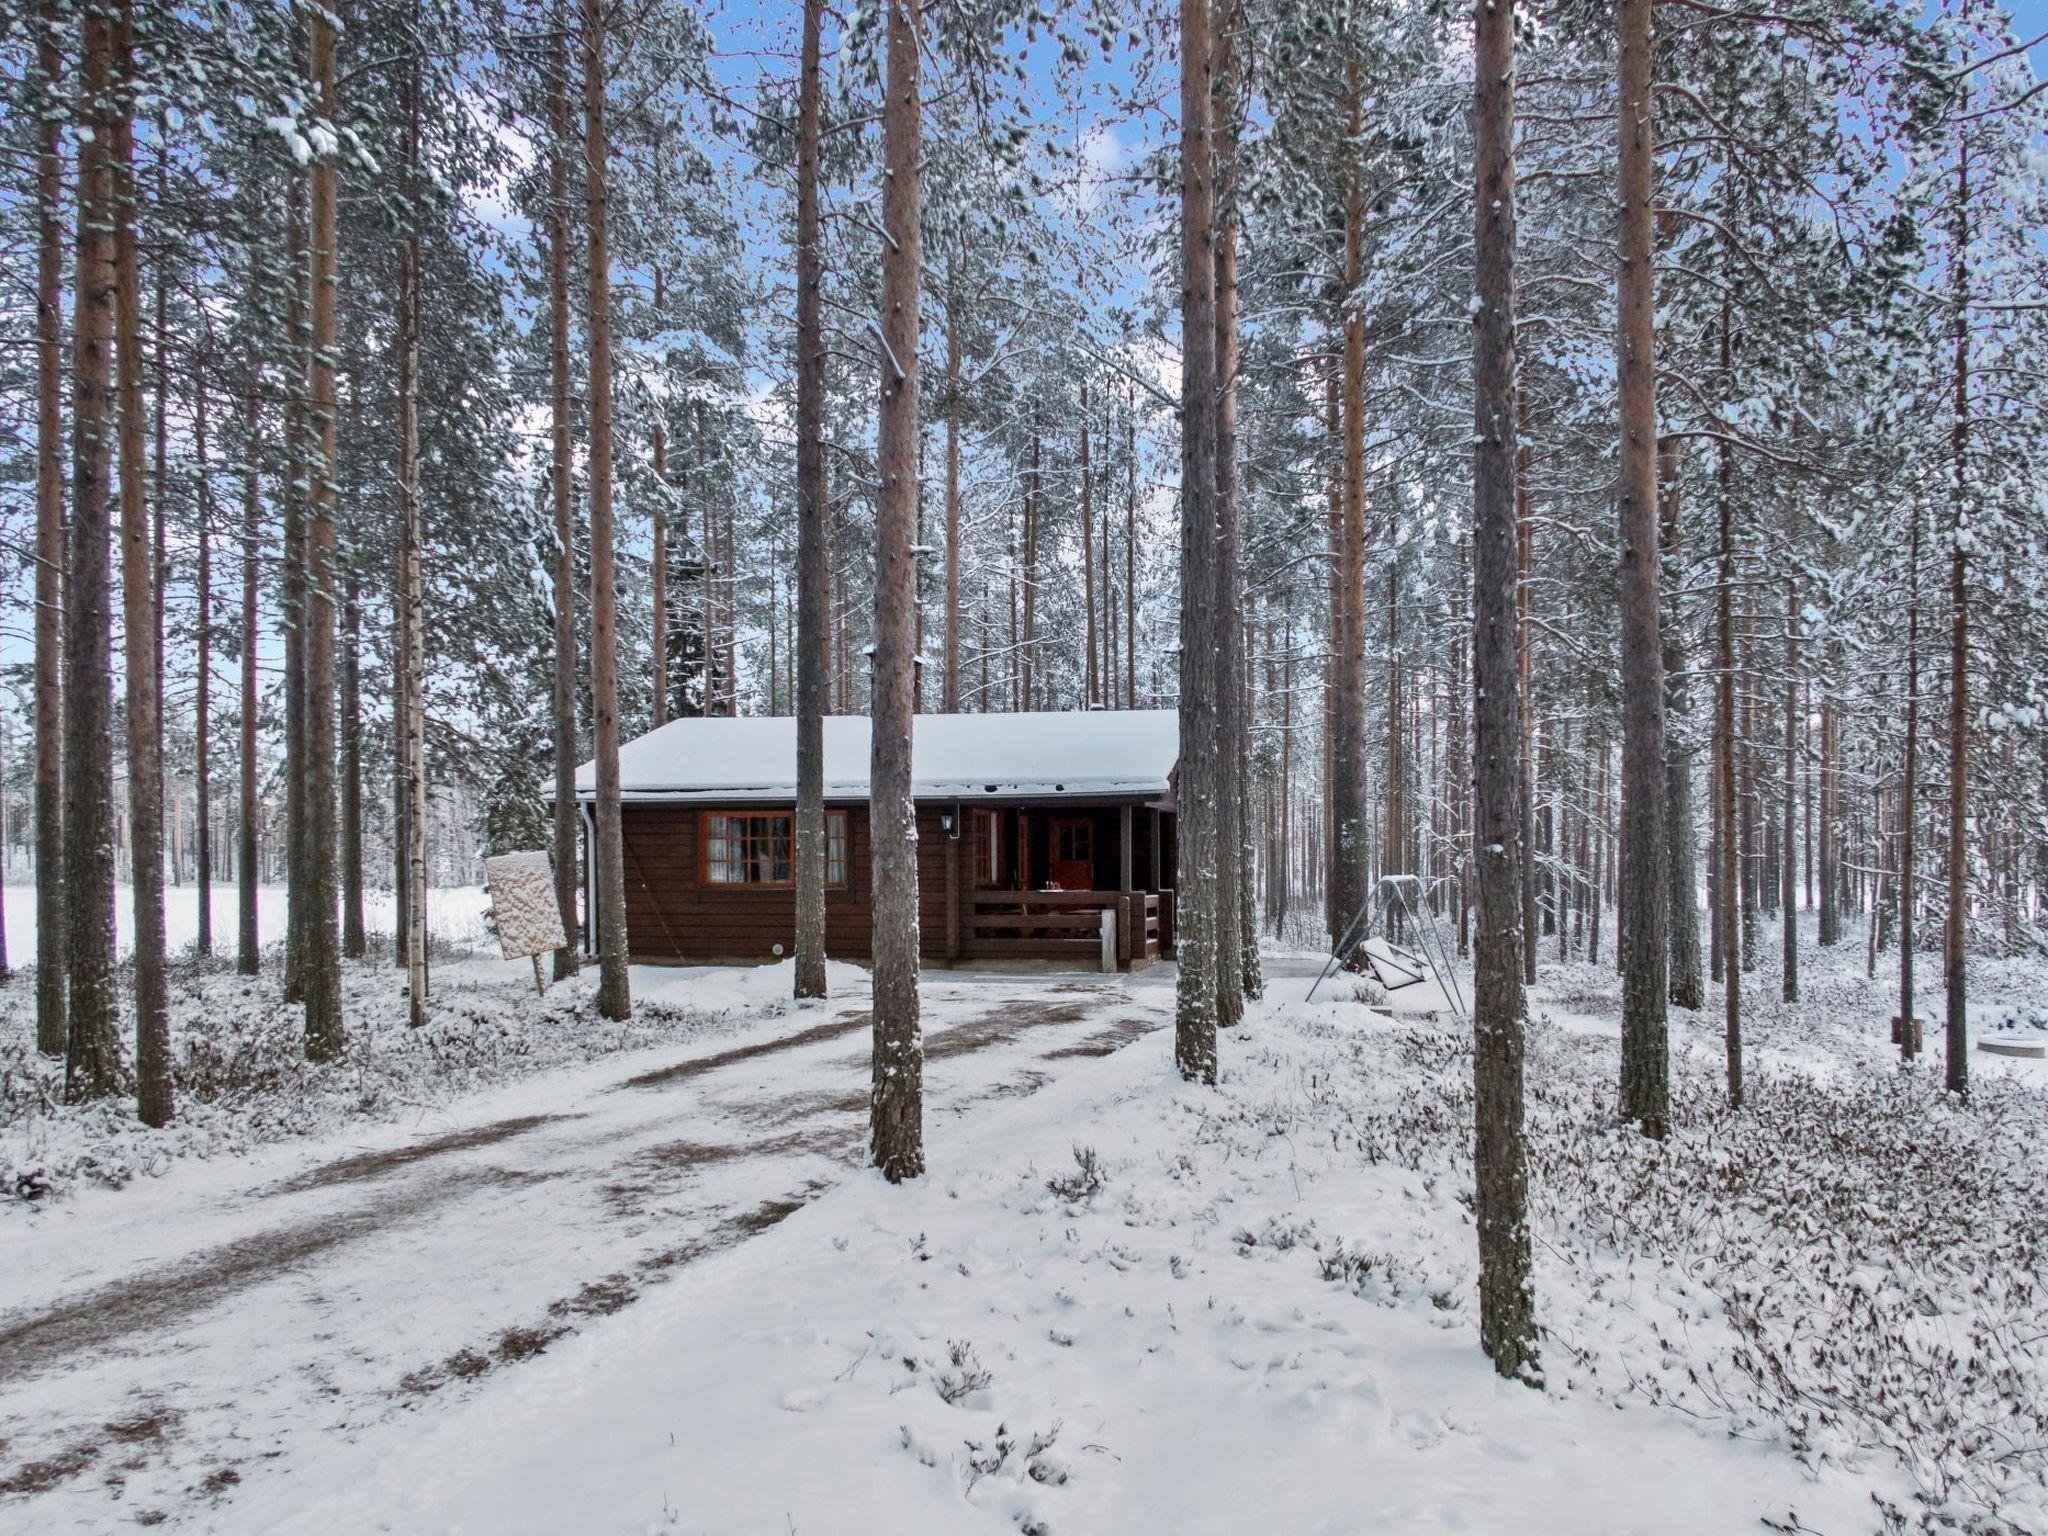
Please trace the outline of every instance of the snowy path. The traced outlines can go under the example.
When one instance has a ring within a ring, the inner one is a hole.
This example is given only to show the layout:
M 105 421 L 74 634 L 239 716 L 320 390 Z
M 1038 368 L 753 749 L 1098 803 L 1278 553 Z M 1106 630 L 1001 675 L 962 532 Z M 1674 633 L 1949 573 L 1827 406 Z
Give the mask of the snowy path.
M 476 1096 L 422 1135 L 376 1135 L 183 1171 L 170 1182 L 52 1208 L 0 1247 L 0 1502 L 12 1531 L 127 1527 L 152 1513 L 229 1520 L 238 1483 L 287 1475 L 327 1437 L 463 1396 L 470 1380 L 515 1367 L 583 1319 L 617 1311 L 688 1263 L 771 1227 L 856 1167 L 865 1130 L 868 1018 L 853 999 L 782 1019 L 716 1043 L 640 1052 Z M 932 1136 L 973 1105 L 1032 1093 L 1074 1060 L 1106 1054 L 1168 1021 L 1170 971 L 1139 978 L 933 975 L 924 986 Z

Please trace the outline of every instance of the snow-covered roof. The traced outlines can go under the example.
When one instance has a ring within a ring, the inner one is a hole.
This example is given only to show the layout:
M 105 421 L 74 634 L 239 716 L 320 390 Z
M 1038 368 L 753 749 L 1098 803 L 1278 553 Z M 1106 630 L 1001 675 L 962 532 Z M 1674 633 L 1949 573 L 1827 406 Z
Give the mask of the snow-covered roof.
M 914 794 L 921 799 L 1103 795 L 1157 797 L 1165 793 L 1178 756 L 1178 716 L 1173 710 L 918 715 L 912 733 Z M 791 717 L 679 718 L 622 746 L 620 760 L 623 798 L 674 801 L 793 801 L 795 794 L 795 722 Z M 831 800 L 863 799 L 869 792 L 871 724 L 867 717 L 829 716 L 823 721 L 825 796 Z M 587 798 L 595 791 L 594 763 L 584 763 L 577 772 L 577 793 Z

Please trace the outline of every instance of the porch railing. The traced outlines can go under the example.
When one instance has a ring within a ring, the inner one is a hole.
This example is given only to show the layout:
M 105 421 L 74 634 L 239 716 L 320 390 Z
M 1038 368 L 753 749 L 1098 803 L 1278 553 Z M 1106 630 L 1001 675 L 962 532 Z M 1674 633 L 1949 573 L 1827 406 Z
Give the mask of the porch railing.
M 966 956 L 1062 959 L 1080 964 L 1101 957 L 1103 950 L 1102 916 L 1108 912 L 1114 919 L 1113 956 L 1119 967 L 1158 959 L 1171 940 L 1171 892 L 975 890 L 967 895 L 961 949 Z

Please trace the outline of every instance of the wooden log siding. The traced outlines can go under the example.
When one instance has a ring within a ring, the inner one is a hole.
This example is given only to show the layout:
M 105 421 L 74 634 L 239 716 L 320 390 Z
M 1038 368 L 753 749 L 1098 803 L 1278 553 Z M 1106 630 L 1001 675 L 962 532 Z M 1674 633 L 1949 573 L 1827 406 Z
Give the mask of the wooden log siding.
M 704 880 L 704 818 L 714 815 L 761 814 L 781 807 L 736 804 L 691 806 L 628 803 L 623 810 L 628 947 L 635 960 L 698 963 L 750 963 L 795 953 L 795 893 L 790 887 L 713 885 Z M 976 896 L 995 894 L 973 890 L 975 859 L 941 821 L 954 813 L 950 803 L 928 803 L 918 806 L 920 949 L 930 962 L 1026 954 L 977 931 Z M 847 881 L 826 890 L 826 950 L 832 959 L 865 960 L 869 957 L 872 886 L 868 816 L 864 805 L 841 806 L 847 818 Z M 1120 912 L 1118 950 L 1124 964 L 1154 959 L 1170 936 L 1171 902 L 1143 901 L 1151 869 L 1157 816 L 1140 806 L 1131 817 L 1133 883 L 1140 899 Z M 1120 881 L 1122 814 L 1119 806 L 1054 803 L 1026 806 L 1031 863 L 1035 884 L 1044 881 L 1049 817 L 1085 815 L 1095 819 L 1096 888 L 1115 897 Z M 1096 953 L 1091 937 L 1068 954 L 1064 945 L 1031 957 L 1081 959 L 1081 949 Z M 957 831 L 962 839 L 973 835 L 964 805 Z

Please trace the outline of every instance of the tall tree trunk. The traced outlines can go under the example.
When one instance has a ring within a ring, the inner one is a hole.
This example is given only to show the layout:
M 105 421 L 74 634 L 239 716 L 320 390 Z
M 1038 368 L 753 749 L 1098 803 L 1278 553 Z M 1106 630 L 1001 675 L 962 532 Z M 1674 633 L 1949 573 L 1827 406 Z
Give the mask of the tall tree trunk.
M 1785 687 L 1783 761 L 1785 788 L 1780 856 L 1782 943 L 1782 997 L 1785 1002 L 1799 1002 L 1797 894 L 1797 866 L 1792 855 L 1795 829 L 1799 682 L 1798 636 L 1799 620 L 1796 583 L 1787 581 L 1786 683 Z
M 1218 787 L 1216 596 L 1217 411 L 1215 208 L 1213 165 L 1210 0 L 1180 0 L 1182 339 L 1182 446 L 1179 737 L 1182 746 L 1176 795 L 1178 859 L 1175 936 L 1178 964 L 1175 1053 L 1178 1070 L 1187 1079 L 1214 1085 L 1217 1075 L 1218 832 L 1216 810 Z
M 959 671 L 960 480 L 959 431 L 960 358 L 958 330 L 957 267 L 949 252 L 945 312 L 945 469 L 944 512 L 946 531 L 942 713 L 958 713 L 960 706 Z
M 1039 701 L 1036 659 L 1036 625 L 1039 537 L 1043 503 L 1042 441 L 1040 425 L 1033 419 L 1029 472 L 1023 514 L 1023 564 L 1021 588 L 1022 622 L 1020 649 L 1022 708 L 1028 711 L 1038 708 Z
M 667 570 L 668 562 L 668 485 L 666 424 L 658 414 L 652 428 L 652 470 L 655 486 L 651 524 L 650 582 L 651 611 L 651 727 L 657 729 L 667 723 L 669 717 L 668 632 L 669 627 Z M 664 271 L 658 266 L 654 270 L 654 313 L 659 317 L 665 306 Z M 658 402 L 655 408 L 658 413 L 665 408 Z
M 1343 320 L 1341 400 L 1342 494 L 1336 569 L 1336 611 L 1332 639 L 1336 677 L 1330 806 L 1334 821 L 1333 866 L 1329 882 L 1333 949 L 1368 897 L 1370 870 L 1369 806 L 1366 774 L 1363 579 L 1365 550 L 1364 379 L 1364 316 L 1347 302 Z M 1343 262 L 1345 294 L 1354 294 L 1363 278 L 1364 192 L 1355 169 L 1347 184 Z M 1362 100 L 1355 62 L 1351 63 L 1348 84 L 1350 133 L 1355 138 L 1362 130 Z
M 1214 594 L 1216 750 L 1215 768 L 1216 1012 L 1219 1027 L 1235 1026 L 1243 1016 L 1245 985 L 1244 914 L 1252 899 L 1244 874 L 1246 832 L 1246 670 L 1240 570 L 1241 542 L 1237 468 L 1238 438 L 1237 374 L 1239 365 L 1235 111 L 1239 91 L 1234 29 L 1238 23 L 1231 0 L 1224 0 L 1212 38 L 1211 120 L 1215 182 L 1214 272 L 1216 401 Z
M 1475 1187 L 1480 1257 L 1481 1342 L 1501 1376 L 1535 1379 L 1536 1361 L 1524 1122 L 1524 998 L 1520 953 L 1521 788 L 1518 658 L 1516 640 L 1516 427 L 1513 0 L 1481 0 L 1475 7 L 1475 165 L 1474 704 L 1477 761 L 1475 999 L 1474 1021 Z
M 340 744 L 341 762 L 340 807 L 342 954 L 348 958 L 362 958 L 367 950 L 364 909 L 363 864 L 361 673 L 361 618 L 358 579 L 352 570 L 345 579 L 342 621 L 342 666 L 340 690 Z
M 824 0 L 803 0 L 798 158 L 796 379 L 797 387 L 797 638 L 794 658 L 797 786 L 795 863 L 796 913 L 794 995 L 800 999 L 826 996 L 825 864 L 823 790 L 823 719 L 828 707 L 829 578 L 826 543 L 827 492 L 825 456 L 825 360 L 822 315 L 822 242 L 819 197 L 821 130 L 820 52 Z
M 1814 830 L 1815 879 L 1812 900 L 1818 911 L 1818 939 L 1822 946 L 1832 946 L 1840 940 L 1839 910 L 1834 880 L 1835 848 L 1835 713 L 1832 693 L 1824 688 L 1820 704 L 1820 740 L 1817 793 L 1818 804 Z
M 548 63 L 549 101 L 547 251 L 550 319 L 551 505 L 555 543 L 552 584 L 554 657 L 553 664 L 552 739 L 555 775 L 552 826 L 555 891 L 567 943 L 554 954 L 553 975 L 557 982 L 577 974 L 580 968 L 578 905 L 578 815 L 574 783 L 577 764 L 577 645 L 575 603 L 576 570 L 573 495 L 573 407 L 570 368 L 570 269 L 567 159 L 572 135 L 568 41 L 571 19 L 564 5 L 554 8 Z
M 1138 461 L 1135 398 L 1132 398 L 1126 420 L 1127 487 L 1124 550 L 1125 557 L 1124 608 L 1125 640 L 1125 708 L 1135 710 L 1137 706 L 1136 675 L 1136 542 L 1135 531 L 1138 497 Z
M 1127 484 L 1124 538 L 1124 638 L 1125 708 L 1135 710 L 1137 706 L 1136 673 L 1136 620 L 1137 598 L 1136 567 L 1136 526 L 1139 476 L 1135 392 L 1127 400 L 1126 425 Z
M 1741 1078 L 1741 992 L 1743 932 L 1738 908 L 1740 885 L 1740 843 L 1737 828 L 1735 721 L 1735 658 L 1733 596 L 1736 574 L 1729 446 L 1717 444 L 1718 574 L 1716 593 L 1716 647 L 1714 764 L 1717 936 L 1724 993 L 1724 1035 L 1730 1100 L 1739 1103 Z
M 1958 1096 L 1967 1095 L 1969 1085 L 1966 998 L 1966 940 L 1970 893 L 1968 867 L 1969 675 L 1968 541 L 1969 535 L 1970 365 L 1970 149 L 1967 128 L 1959 124 L 1956 225 L 1951 275 L 1952 325 L 1954 354 L 1951 494 L 1948 821 L 1944 942 L 1946 1088 Z
M 211 892 L 213 877 L 210 773 L 212 594 L 212 487 L 207 458 L 207 426 L 205 357 L 202 351 L 197 358 L 193 380 L 193 441 L 196 469 L 196 600 L 195 729 L 194 735 L 197 953 L 209 957 L 213 951 Z
M 1447 730 L 1450 857 L 1454 861 L 1455 947 L 1459 959 L 1470 955 L 1470 911 L 1474 846 L 1471 839 L 1471 804 L 1473 765 L 1467 758 L 1471 739 L 1467 716 L 1467 660 L 1473 617 L 1466 608 L 1470 593 L 1469 542 L 1459 541 L 1459 568 L 1452 590 L 1452 626 Z
M 1899 1030 L 1902 1060 L 1910 1061 L 1917 1055 L 1920 1043 L 1915 1030 L 1915 915 L 1918 861 L 1916 846 L 1918 792 L 1919 622 L 1920 618 L 1919 571 L 1921 544 L 1921 516 L 1917 500 L 1912 503 L 1908 548 L 1908 595 L 1906 659 L 1906 701 L 1898 820 L 1900 828 L 1897 885 L 1899 949 Z
M 1100 673 L 1098 652 L 1099 640 L 1093 534 L 1093 470 L 1090 453 L 1089 401 L 1087 384 L 1084 379 L 1080 386 L 1079 459 L 1080 500 L 1079 521 L 1084 570 L 1085 643 L 1084 694 L 1083 708 L 1093 710 L 1099 702 Z
M 1338 349 L 1346 361 L 1331 367 L 1325 386 L 1325 428 L 1330 441 L 1333 464 L 1325 489 L 1327 592 L 1326 654 L 1322 672 L 1323 737 L 1320 873 L 1325 926 L 1331 951 L 1335 953 L 1350 915 L 1339 910 L 1345 894 L 1339 889 L 1341 802 L 1344 792 L 1337 744 L 1344 739 L 1345 696 L 1342 684 L 1348 617 L 1345 601 L 1344 533 L 1350 471 L 1349 440 L 1341 413 L 1341 384 L 1348 365 L 1348 329 Z
M 1518 452 L 1515 477 L 1517 547 L 1516 609 L 1520 747 L 1520 845 L 1523 851 L 1520 870 L 1522 935 L 1521 958 L 1525 985 L 1533 985 L 1537 978 L 1541 908 L 1538 898 L 1537 783 L 1537 751 L 1533 670 L 1534 526 L 1531 483 L 1532 446 L 1526 438 L 1527 414 L 1517 396 Z
M 63 252 L 60 74 L 63 66 L 58 34 L 62 14 L 59 0 L 39 0 L 36 74 L 37 138 L 37 448 L 34 690 L 37 937 L 37 1047 L 44 1055 L 62 1055 L 66 1048 L 67 910 L 71 893 L 65 879 L 64 784 L 65 762 L 64 659 L 66 536 L 63 488 L 62 355 Z
M 262 457 L 261 376 L 257 348 L 252 336 L 245 359 L 244 440 L 244 496 L 242 532 L 241 659 L 238 730 L 238 787 L 237 842 L 238 930 L 237 969 L 240 974 L 256 975 L 260 967 L 257 889 L 259 881 L 257 718 L 258 700 L 258 596 L 260 572 L 261 464 Z
M 423 60 L 417 45 L 411 58 L 406 93 L 406 181 L 407 229 L 401 242 L 398 319 L 398 507 L 396 591 L 398 632 L 397 723 L 398 744 L 400 937 L 397 947 L 405 965 L 409 1027 L 424 1027 L 430 984 L 427 930 L 427 905 L 423 570 L 423 513 L 418 412 L 422 313 L 420 246 L 417 224 L 422 208 L 420 143 Z M 417 37 L 418 2 L 413 7 Z
M 115 971 L 110 555 L 116 403 L 113 377 L 115 289 L 113 154 L 117 121 L 114 23 L 106 8 L 95 6 L 82 13 L 81 105 L 93 132 L 79 144 L 76 279 L 73 319 L 73 479 L 66 618 L 65 880 L 68 902 L 68 1027 L 65 1090 L 68 1100 L 105 1097 L 120 1091 L 120 1059 Z
M 918 494 L 917 466 L 921 145 L 920 66 L 922 35 L 919 0 L 887 0 L 882 281 L 880 296 L 881 379 L 877 433 L 876 557 L 870 815 L 873 885 L 873 1009 L 871 1151 L 873 1163 L 891 1183 L 921 1176 L 925 1168 L 922 1131 L 923 1046 L 920 1026 L 917 834 L 912 778 L 915 571 L 914 532 Z
M 596 772 L 596 875 L 600 1015 L 615 1021 L 631 1017 L 619 747 L 614 533 L 612 523 L 612 382 L 605 105 L 607 85 L 603 0 L 581 0 L 584 91 L 588 296 L 588 484 L 592 582 L 591 617 L 593 735 Z
M 307 886 L 308 850 L 306 792 L 307 716 L 305 641 L 308 623 L 306 536 L 310 476 L 308 463 L 307 392 L 309 372 L 307 283 L 310 261 L 306 203 L 308 177 L 303 170 L 287 172 L 287 258 L 290 286 L 286 317 L 287 345 L 285 432 L 287 453 L 281 584 L 284 667 L 284 730 L 287 905 L 283 997 L 288 1004 L 304 1001 L 306 931 L 310 910 Z
M 1276 939 L 1282 938 L 1290 904 L 1293 873 L 1292 845 L 1293 777 L 1295 645 L 1291 594 L 1287 595 L 1288 608 L 1280 690 L 1282 714 L 1280 768 L 1276 790 L 1278 798 L 1278 830 L 1272 886 L 1273 898 L 1268 916 Z
M 1653 161 L 1652 0 L 1618 0 L 1620 141 L 1618 177 L 1621 206 L 1617 357 L 1621 426 L 1620 521 L 1621 545 L 1621 637 L 1624 746 L 1624 904 L 1626 912 L 1621 1103 L 1623 1113 L 1655 1138 L 1664 1136 L 1669 1120 L 1669 1060 L 1667 1002 L 1668 891 L 1665 868 L 1664 709 L 1660 637 L 1652 220 Z
M 135 207 L 138 192 L 133 165 L 132 121 L 123 105 L 113 121 L 114 251 L 126 735 L 133 910 L 137 1104 L 139 1119 L 154 1128 L 169 1124 L 174 1110 L 165 971 L 164 853 L 155 545 L 144 478 L 141 323 Z M 124 97 L 132 84 L 133 10 L 125 0 L 118 13 L 115 73 Z
M 336 392 L 338 247 L 337 242 L 338 150 L 316 158 L 311 173 L 310 208 L 312 348 L 308 403 L 311 440 L 306 536 L 307 589 L 305 611 L 306 761 L 304 767 L 307 914 L 304 970 L 305 1044 L 308 1059 L 322 1061 L 338 1058 L 346 1044 L 341 1002 L 336 900 L 336 690 L 335 685 L 336 587 L 339 577 L 336 544 L 338 418 Z M 318 113 L 329 124 L 339 123 L 335 81 L 335 30 L 327 11 L 312 11 L 309 70 Z
M 1670 1003 L 1689 1010 L 1699 1010 L 1705 1002 L 1693 792 L 1694 768 L 1689 718 L 1691 694 L 1684 627 L 1675 619 L 1663 630 L 1663 660 L 1667 706 L 1666 781 L 1670 940 Z M 1674 589 L 1682 587 L 1677 556 L 1682 526 L 1680 465 L 1676 446 L 1667 441 L 1659 447 L 1660 514 L 1664 560 Z

